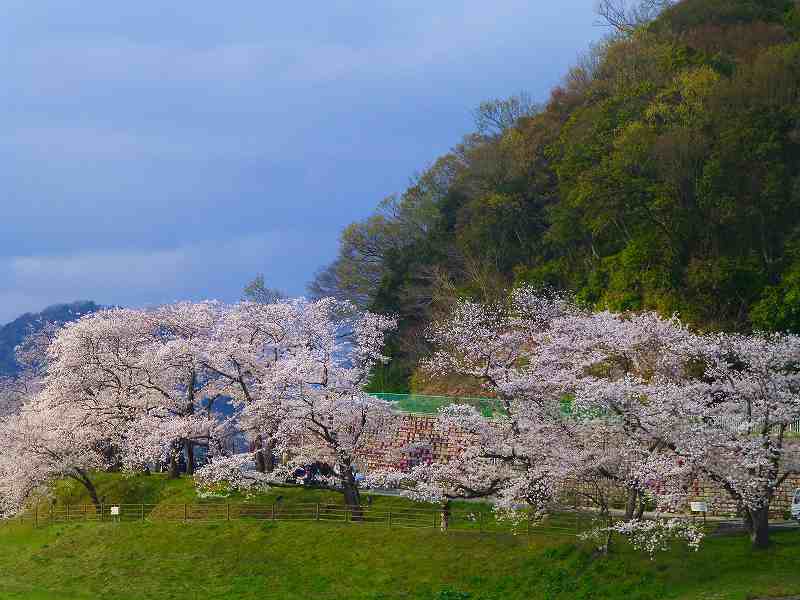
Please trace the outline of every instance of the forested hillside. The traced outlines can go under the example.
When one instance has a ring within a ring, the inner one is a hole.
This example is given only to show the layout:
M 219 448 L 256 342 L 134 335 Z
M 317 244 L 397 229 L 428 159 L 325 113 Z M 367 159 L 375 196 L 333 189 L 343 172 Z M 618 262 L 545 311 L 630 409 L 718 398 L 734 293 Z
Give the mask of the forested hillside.
M 27 313 L 0 328 L 0 377 L 17 375 L 18 366 L 15 356 L 15 349 L 27 336 L 37 332 L 47 323 L 61 324 L 75 320 L 86 314 L 97 311 L 100 307 L 91 301 L 78 301 L 68 304 L 60 304 L 51 306 L 38 313 Z
M 381 203 L 373 216 L 344 230 L 338 260 L 318 274 L 311 286 L 312 294 L 335 293 L 375 310 L 400 314 L 403 325 L 392 343 L 393 367 L 376 378 L 373 387 L 394 390 L 427 387 L 412 377 L 413 365 L 427 350 L 422 332 L 428 321 L 457 297 L 490 298 L 509 286 L 524 284 L 568 290 L 589 305 L 620 310 L 654 309 L 664 314 L 676 312 L 699 329 L 800 331 L 800 2 L 793 0 L 682 0 L 645 24 L 618 23 L 616 33 L 586 54 L 540 106 L 523 95 L 484 103 L 476 111 L 476 130 L 417 177 L 406 191 Z

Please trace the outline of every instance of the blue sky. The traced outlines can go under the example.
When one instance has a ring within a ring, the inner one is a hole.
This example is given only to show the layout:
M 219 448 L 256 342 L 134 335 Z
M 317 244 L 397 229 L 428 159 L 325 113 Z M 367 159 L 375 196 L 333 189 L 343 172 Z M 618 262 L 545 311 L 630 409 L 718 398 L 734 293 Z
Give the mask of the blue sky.
M 237 300 L 245 283 L 260 271 L 270 284 L 300 295 L 316 269 L 334 258 L 339 231 L 345 224 L 368 215 L 380 199 L 405 187 L 411 177 L 459 141 L 472 127 L 471 110 L 483 100 L 525 91 L 542 100 L 583 50 L 605 33 L 595 25 L 594 0 L 526 1 L 421 0 L 281 3 L 260 1 L 122 2 L 83 0 L 4 0 L 0 5 L 0 131 L 0 323 L 55 303 L 87 298 L 104 304 L 151 305 L 182 299 Z

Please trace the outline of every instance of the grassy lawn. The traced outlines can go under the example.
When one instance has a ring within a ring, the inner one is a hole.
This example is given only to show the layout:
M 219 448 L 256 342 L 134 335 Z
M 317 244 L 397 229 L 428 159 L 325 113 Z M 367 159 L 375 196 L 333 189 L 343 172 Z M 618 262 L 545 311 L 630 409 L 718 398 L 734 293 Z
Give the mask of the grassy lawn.
M 721 600 L 800 593 L 800 532 L 777 533 L 772 550 L 754 554 L 743 537 L 709 539 L 698 554 L 681 548 L 651 561 L 620 544 L 615 554 L 606 558 L 593 556 L 591 550 L 576 543 L 574 536 L 537 533 L 519 536 L 466 533 L 442 533 L 434 529 L 390 529 L 381 526 L 352 524 L 230 521 L 214 523 L 74 523 L 34 529 L 30 524 L 0 524 L 0 597 L 4 600 L 62 600 L 108 598 L 113 600 L 182 599 L 390 600 L 655 599 L 669 598 Z M 100 491 L 116 502 L 196 502 L 188 482 L 169 482 L 160 478 L 101 476 Z M 320 491 L 282 488 L 270 493 L 271 498 L 281 494 L 283 502 L 342 500 L 337 495 Z M 402 507 L 405 499 L 376 497 L 375 502 Z M 78 490 L 60 487 L 59 495 L 81 501 Z

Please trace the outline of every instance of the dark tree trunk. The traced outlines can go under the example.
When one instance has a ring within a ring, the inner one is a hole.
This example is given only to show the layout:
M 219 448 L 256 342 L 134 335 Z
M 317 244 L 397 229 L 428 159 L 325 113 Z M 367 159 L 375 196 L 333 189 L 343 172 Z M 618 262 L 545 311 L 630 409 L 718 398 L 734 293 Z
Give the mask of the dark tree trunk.
M 358 521 L 362 520 L 363 512 L 361 508 L 360 493 L 355 477 L 349 464 L 345 465 L 340 465 L 341 471 L 341 477 L 345 503 L 351 511 L 352 521 Z
M 769 507 L 768 505 L 758 509 L 748 509 L 751 523 L 750 536 L 752 547 L 755 549 L 764 549 L 768 548 L 770 543 L 769 528 Z
M 170 453 L 169 464 L 169 479 L 175 479 L 179 478 L 180 474 L 178 466 L 178 462 L 176 453 L 174 450 Z
M 269 439 L 265 445 L 263 438 L 259 435 L 255 441 L 256 455 L 255 453 L 256 468 L 259 473 L 270 473 L 274 470 L 275 466 L 274 450 L 275 444 L 274 440 Z
M 266 464 L 263 440 L 262 436 L 258 435 L 254 442 L 255 456 L 256 470 L 260 473 L 266 473 Z
M 194 403 L 195 397 L 196 373 L 193 369 L 190 375 L 187 389 L 188 393 L 186 409 L 186 415 L 192 415 L 195 413 L 195 407 Z M 195 466 L 194 451 L 194 445 L 191 440 L 185 439 L 183 445 L 185 450 L 186 466 L 186 471 L 187 475 L 192 476 L 194 475 Z
M 749 535 L 753 532 L 753 523 L 752 516 L 749 510 L 744 506 L 743 502 L 738 501 L 737 510 L 737 514 L 742 517 L 742 522 L 743 526 Z
M 263 455 L 265 468 L 265 473 L 271 473 L 274 471 L 276 464 L 274 453 L 275 447 L 275 442 L 273 439 L 269 439 L 265 447 Z
M 194 476 L 195 467 L 194 444 L 191 440 L 185 440 L 184 444 L 185 448 L 186 458 L 186 472 L 188 476 Z
M 632 520 L 635 516 L 639 498 L 639 490 L 636 488 L 627 488 L 627 498 L 625 516 L 625 520 L 628 521 Z
M 646 508 L 646 503 L 644 498 L 641 498 L 635 516 L 635 518 L 641 520 L 645 512 Z
M 100 502 L 96 488 L 86 472 L 81 469 L 77 468 L 75 470 L 75 474 L 69 476 L 73 479 L 80 482 L 86 489 L 94 505 L 100 507 Z

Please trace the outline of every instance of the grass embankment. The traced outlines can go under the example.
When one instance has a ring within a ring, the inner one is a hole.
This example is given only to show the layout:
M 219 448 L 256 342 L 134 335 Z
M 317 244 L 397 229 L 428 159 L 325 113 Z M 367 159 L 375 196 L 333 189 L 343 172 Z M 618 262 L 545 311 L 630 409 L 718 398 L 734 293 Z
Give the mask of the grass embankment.
M 0 525 L 0 597 L 4 600 L 77 600 L 107 598 L 115 600 L 182 599 L 390 600 L 411 599 L 438 600 L 606 599 L 735 599 L 800 592 L 800 533 L 790 532 L 775 535 L 775 547 L 764 553 L 753 553 L 744 538 L 710 538 L 698 555 L 679 548 L 652 561 L 620 545 L 616 554 L 604 559 L 596 557 L 568 536 L 542 535 L 520 536 L 441 533 L 433 529 L 398 529 L 348 524 L 231 521 L 214 523 L 76 523 L 35 529 L 29 523 Z M 160 477 L 126 479 L 105 475 L 98 480 L 101 493 L 109 500 L 126 503 L 197 502 L 188 481 L 170 482 Z M 281 502 L 342 501 L 330 492 L 280 488 L 257 500 L 264 502 L 282 495 Z M 84 500 L 78 490 L 60 487 L 59 495 L 77 504 Z M 375 502 L 400 507 L 407 501 L 396 498 L 375 498 Z

